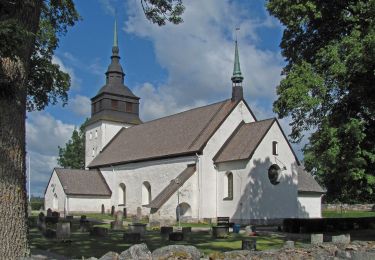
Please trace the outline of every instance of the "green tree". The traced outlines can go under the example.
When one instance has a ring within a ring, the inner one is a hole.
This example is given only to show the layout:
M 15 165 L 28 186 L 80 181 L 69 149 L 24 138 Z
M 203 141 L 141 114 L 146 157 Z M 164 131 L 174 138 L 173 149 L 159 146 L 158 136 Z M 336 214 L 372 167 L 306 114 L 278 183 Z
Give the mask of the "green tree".
M 339 200 L 346 202 L 364 201 L 375 202 L 375 92 L 374 88 L 375 76 L 375 0 L 353 0 L 349 1 L 333 0 L 329 1 L 319 0 L 303 0 L 299 1 L 279 0 L 269 0 L 266 5 L 270 13 L 279 19 L 285 27 L 280 47 L 287 63 L 283 70 L 284 77 L 277 88 L 278 99 L 274 103 L 274 111 L 282 118 L 290 116 L 292 129 L 291 140 L 297 142 L 301 140 L 305 131 L 309 130 L 313 132 L 310 138 L 310 143 L 304 148 L 306 168 L 314 173 L 318 179 L 327 189 L 327 197 L 328 201 Z
M 185 8 L 183 4 L 182 5 L 182 0 L 141 0 L 141 4 L 145 15 L 147 19 L 154 23 L 158 24 L 160 26 L 165 25 L 167 21 L 174 24 L 178 24 L 184 21 L 181 16 L 183 13 Z
M 59 66 L 51 63 L 54 50 L 58 45 L 58 37 L 65 33 L 68 26 L 73 26 L 79 17 L 71 0 L 60 1 L 56 0 L 45 1 L 39 0 L 6 0 L 0 2 L 0 116 L 0 235 L 0 254 L 3 259 L 16 259 L 29 253 L 27 237 L 28 233 L 27 222 L 27 205 L 25 167 L 25 126 L 26 110 L 43 109 L 48 103 L 56 103 L 59 98 L 66 104 L 68 90 L 70 83 L 69 75 L 60 71 Z
M 65 168 L 80 169 L 85 169 L 85 133 L 84 131 L 85 123 L 80 126 L 79 131 L 75 128 L 73 132 L 70 140 L 66 143 L 64 148 L 58 146 L 59 152 L 59 156 L 57 160 L 59 165 Z

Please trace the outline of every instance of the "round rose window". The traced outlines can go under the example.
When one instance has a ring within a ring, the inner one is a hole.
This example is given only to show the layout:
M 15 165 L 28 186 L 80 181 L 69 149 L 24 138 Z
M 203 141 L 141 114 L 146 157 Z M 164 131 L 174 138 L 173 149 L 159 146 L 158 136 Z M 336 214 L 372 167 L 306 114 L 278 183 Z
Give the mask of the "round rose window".
M 268 170 L 268 175 L 270 182 L 274 185 L 280 184 L 278 183 L 281 181 L 279 181 L 281 174 L 281 169 L 277 164 L 272 164 Z

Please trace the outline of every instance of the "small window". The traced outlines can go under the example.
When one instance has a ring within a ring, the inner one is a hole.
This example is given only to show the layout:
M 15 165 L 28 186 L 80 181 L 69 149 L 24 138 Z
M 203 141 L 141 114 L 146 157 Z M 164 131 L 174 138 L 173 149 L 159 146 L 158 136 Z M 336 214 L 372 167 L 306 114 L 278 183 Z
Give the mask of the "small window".
M 89 138 L 91 141 L 92 137 L 92 132 L 90 132 L 89 134 Z
M 233 200 L 233 173 L 231 172 L 227 173 L 226 174 L 224 180 L 224 200 Z
M 280 183 L 281 170 L 279 166 L 276 164 L 272 164 L 274 165 L 271 165 L 268 171 L 268 176 L 271 183 L 271 184 L 276 185 Z
M 95 150 L 96 149 L 92 148 L 92 156 L 95 156 Z
M 95 130 L 95 138 L 99 137 L 98 136 L 98 130 Z
M 118 109 L 118 101 L 116 100 L 111 100 L 111 105 L 112 109 Z
M 133 108 L 132 103 L 126 102 L 126 112 L 131 112 L 129 113 L 133 112 Z
M 273 141 L 272 144 L 272 154 L 274 155 L 278 155 L 278 142 L 277 141 Z

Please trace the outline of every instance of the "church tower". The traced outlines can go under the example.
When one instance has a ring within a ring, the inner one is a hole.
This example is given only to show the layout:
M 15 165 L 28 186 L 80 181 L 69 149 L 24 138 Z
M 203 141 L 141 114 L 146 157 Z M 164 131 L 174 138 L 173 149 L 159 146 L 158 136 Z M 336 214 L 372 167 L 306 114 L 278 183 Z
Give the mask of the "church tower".
M 86 142 L 85 153 L 85 166 L 87 166 L 102 150 L 109 141 L 124 127 L 127 128 L 142 123 L 139 117 L 139 97 L 135 96 L 129 88 L 124 83 L 125 74 L 120 63 L 119 49 L 118 45 L 117 28 L 117 23 L 115 20 L 114 31 L 114 40 L 112 50 L 111 62 L 105 74 L 106 76 L 106 83 L 91 100 L 91 117 L 87 123 L 85 129 Z
M 243 99 L 243 91 L 242 82 L 244 78 L 242 75 L 240 65 L 238 47 L 237 40 L 236 38 L 235 45 L 235 50 L 234 65 L 233 74 L 231 78 L 232 82 L 232 101 L 238 101 L 242 99 Z

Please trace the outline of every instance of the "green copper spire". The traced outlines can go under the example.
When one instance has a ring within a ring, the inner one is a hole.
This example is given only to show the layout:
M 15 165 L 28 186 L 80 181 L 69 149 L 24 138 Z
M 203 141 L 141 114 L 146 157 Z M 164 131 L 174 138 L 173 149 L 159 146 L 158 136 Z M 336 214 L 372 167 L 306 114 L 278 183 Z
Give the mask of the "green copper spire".
M 235 83 L 241 83 L 243 80 L 243 78 L 240 67 L 239 55 L 238 48 L 237 40 L 236 38 L 235 45 L 235 50 L 234 65 L 233 74 L 231 78 L 232 82 Z
M 114 28 L 114 38 L 113 47 L 118 47 L 118 43 L 117 28 L 117 19 L 115 19 Z

